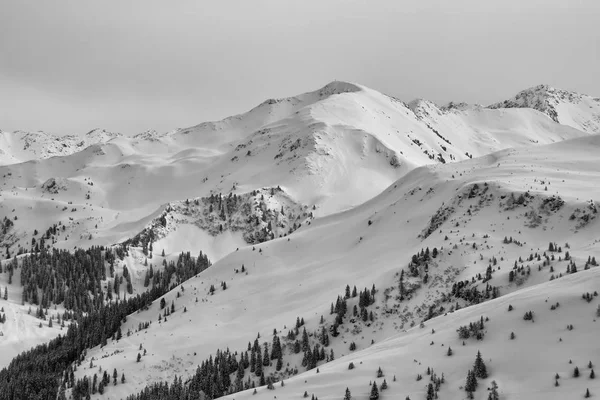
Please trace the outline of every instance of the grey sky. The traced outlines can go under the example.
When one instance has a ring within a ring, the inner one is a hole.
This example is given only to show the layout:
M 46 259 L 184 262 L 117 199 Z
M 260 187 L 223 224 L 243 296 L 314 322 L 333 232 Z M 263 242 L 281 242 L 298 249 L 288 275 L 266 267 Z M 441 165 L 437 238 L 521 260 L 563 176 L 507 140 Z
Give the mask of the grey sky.
M 510 97 L 522 89 L 542 83 L 600 96 L 600 5 L 598 0 L 386 0 L 323 0 L 163 1 L 148 0 L 106 1 L 58 0 L 54 1 L 0 0 L 0 130 L 40 130 L 60 134 L 83 133 L 97 127 L 132 135 L 150 128 L 161 132 L 247 111 L 267 98 L 289 96 L 316 89 L 334 79 L 354 81 L 406 100 L 421 97 L 442 103 L 452 100 L 487 104 Z

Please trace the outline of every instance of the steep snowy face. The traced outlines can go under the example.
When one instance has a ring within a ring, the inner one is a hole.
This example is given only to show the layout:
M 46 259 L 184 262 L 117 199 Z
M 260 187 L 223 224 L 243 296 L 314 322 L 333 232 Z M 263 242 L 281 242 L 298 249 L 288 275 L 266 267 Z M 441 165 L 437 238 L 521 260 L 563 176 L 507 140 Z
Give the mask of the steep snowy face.
M 492 109 L 505 108 L 532 108 L 545 114 L 558 123 L 570 126 L 588 133 L 600 133 L 600 98 L 594 98 L 590 96 L 574 92 L 554 88 L 547 85 L 539 85 L 519 92 L 514 98 L 487 106 Z

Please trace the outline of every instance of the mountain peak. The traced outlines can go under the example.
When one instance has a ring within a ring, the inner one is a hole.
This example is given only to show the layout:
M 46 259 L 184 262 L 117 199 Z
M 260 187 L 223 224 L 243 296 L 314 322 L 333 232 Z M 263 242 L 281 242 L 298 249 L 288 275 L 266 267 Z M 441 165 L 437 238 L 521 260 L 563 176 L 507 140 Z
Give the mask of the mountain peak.
M 108 139 L 121 136 L 121 134 L 119 133 L 111 132 L 101 128 L 95 128 L 85 134 L 85 137 L 103 137 L 107 139 Z
M 547 84 L 542 84 L 523 90 L 516 94 L 513 98 L 487 106 L 491 109 L 506 108 L 532 108 L 545 114 L 557 123 L 568 125 L 589 133 L 596 133 L 600 132 L 600 99 L 596 99 L 584 94 L 555 88 Z
M 363 91 L 364 87 L 350 82 L 334 80 L 323 87 L 318 91 L 319 95 L 323 97 L 332 95 L 337 94 L 352 92 L 356 92 Z

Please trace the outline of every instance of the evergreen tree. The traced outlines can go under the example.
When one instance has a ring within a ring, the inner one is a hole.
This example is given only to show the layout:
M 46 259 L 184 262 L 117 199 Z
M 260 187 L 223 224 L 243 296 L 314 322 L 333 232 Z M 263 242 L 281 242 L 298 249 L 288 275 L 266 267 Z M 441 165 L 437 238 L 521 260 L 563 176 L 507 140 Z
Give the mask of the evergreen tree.
M 350 391 L 348 387 L 347 386 L 343 400 L 352 400 L 351 392 Z
M 379 398 L 379 391 L 376 382 L 374 381 L 372 386 L 371 391 L 369 398 L 369 400 L 378 400 Z
M 427 390 L 426 400 L 434 400 L 435 398 L 435 392 L 433 384 L 430 382 L 428 385 Z
M 475 391 L 477 386 L 477 380 L 475 374 L 473 370 L 469 370 L 467 374 L 466 382 L 464 387 L 467 392 L 471 393 Z
M 478 351 L 474 365 L 473 371 L 477 379 L 478 378 L 484 379 L 488 377 L 487 369 L 484 362 L 483 361 L 480 351 Z

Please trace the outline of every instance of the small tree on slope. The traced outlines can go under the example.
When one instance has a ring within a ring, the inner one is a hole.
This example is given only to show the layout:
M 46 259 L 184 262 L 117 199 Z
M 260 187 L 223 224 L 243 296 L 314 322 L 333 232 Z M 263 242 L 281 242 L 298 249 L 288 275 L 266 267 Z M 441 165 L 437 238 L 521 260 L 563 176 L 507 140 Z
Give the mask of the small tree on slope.
M 476 377 L 479 378 L 484 379 L 488 377 L 487 369 L 484 362 L 483 361 L 480 351 L 478 351 L 474 365 L 474 366 L 473 370 Z
M 488 400 L 499 400 L 498 386 L 496 382 L 497 381 L 492 381 L 490 391 L 488 396 Z
M 379 398 L 379 391 L 376 382 L 373 382 L 372 388 L 371 391 L 369 398 L 369 400 L 378 400 Z
M 467 392 L 471 393 L 475 391 L 477 386 L 477 380 L 473 370 L 469 370 L 467 374 L 466 382 L 464 387 Z
M 351 400 L 352 398 L 351 392 L 350 392 L 349 388 L 346 388 L 345 395 L 343 399 L 344 400 Z

